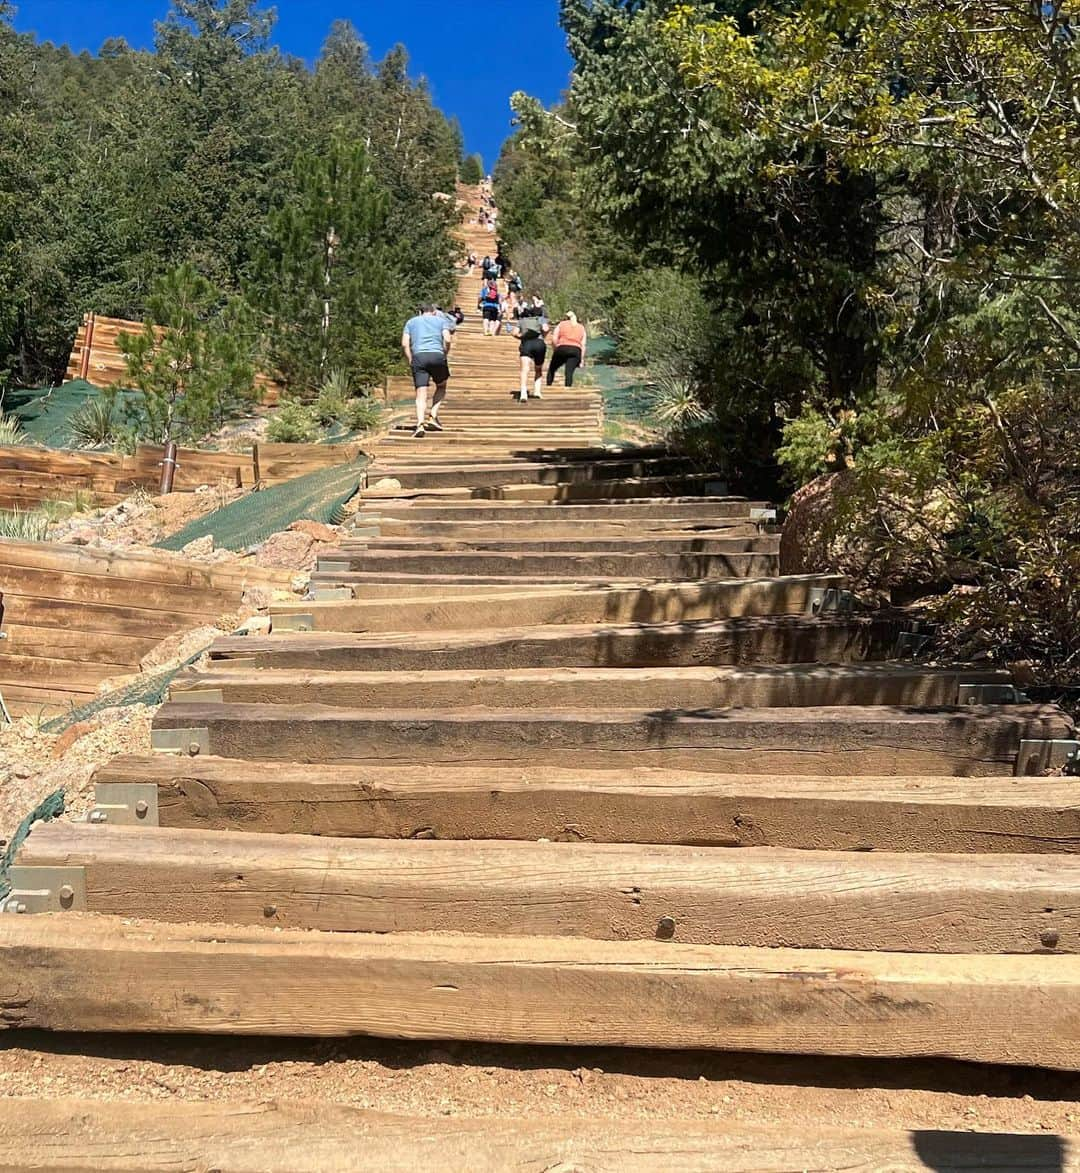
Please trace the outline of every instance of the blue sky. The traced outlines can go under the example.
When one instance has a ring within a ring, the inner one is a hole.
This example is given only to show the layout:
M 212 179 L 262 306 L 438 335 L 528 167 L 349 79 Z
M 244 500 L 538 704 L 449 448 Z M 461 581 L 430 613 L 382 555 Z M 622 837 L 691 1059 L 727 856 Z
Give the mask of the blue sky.
M 558 0 L 527 0 L 523 4 L 501 0 L 278 0 L 274 40 L 286 51 L 309 61 L 316 57 L 331 23 L 337 18 L 351 19 L 377 59 L 399 40 L 410 50 L 413 74 L 427 76 L 439 107 L 461 119 L 469 151 L 479 151 L 490 168 L 510 131 L 508 97 L 516 90 L 525 90 L 548 104 L 558 98 L 568 81 L 570 61 L 557 20 Z M 169 0 L 16 0 L 15 28 L 78 50 L 96 51 L 105 39 L 119 35 L 138 48 L 152 45 L 153 23 L 167 13 Z

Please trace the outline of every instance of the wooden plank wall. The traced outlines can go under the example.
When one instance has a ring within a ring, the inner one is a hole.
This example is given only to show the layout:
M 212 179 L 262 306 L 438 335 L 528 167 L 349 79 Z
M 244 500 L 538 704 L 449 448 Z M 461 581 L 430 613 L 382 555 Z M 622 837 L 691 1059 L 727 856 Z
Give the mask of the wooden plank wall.
M 105 680 L 138 672 L 141 659 L 166 636 L 216 622 L 238 610 L 244 588 L 253 584 L 288 590 L 290 574 L 251 567 L 207 566 L 163 552 L 117 553 L 45 543 L 28 543 L 0 540 L 0 590 L 2 597 L 0 625 L 7 638 L 0 642 L 0 690 L 13 714 L 45 712 L 49 715 L 86 702 Z
M 139 334 L 145 328 L 141 322 L 112 318 L 88 312 L 78 331 L 69 360 L 66 376 L 67 380 L 82 379 L 97 387 L 109 387 L 126 383 L 128 379 L 126 362 L 118 343 L 120 333 Z M 256 377 L 256 384 L 262 392 L 261 402 L 269 406 L 277 403 L 282 389 L 280 384 L 270 376 L 260 373 Z M 159 336 L 164 332 L 158 329 Z

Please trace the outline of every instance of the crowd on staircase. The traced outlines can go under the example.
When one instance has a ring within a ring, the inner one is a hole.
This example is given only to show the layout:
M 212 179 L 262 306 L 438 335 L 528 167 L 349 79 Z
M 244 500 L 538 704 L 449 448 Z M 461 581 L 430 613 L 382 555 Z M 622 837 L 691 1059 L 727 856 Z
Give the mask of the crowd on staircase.
M 503 246 L 496 236 L 494 256 L 489 251 L 479 262 L 474 248 L 467 251 L 464 268 L 468 280 L 479 267 L 481 282 L 476 304 L 485 339 L 507 334 L 518 341 L 520 383 L 516 393 L 519 403 L 543 398 L 544 370 L 550 343 L 552 351 L 547 370 L 547 386 L 552 386 L 559 371 L 563 371 L 565 387 L 573 388 L 575 373 L 584 366 L 588 342 L 587 330 L 571 310 L 553 327 L 541 293 L 525 295 L 524 282 L 503 251 Z M 449 363 L 455 333 L 467 318 L 458 304 L 451 311 L 429 303 L 405 324 L 401 345 L 411 371 L 416 392 L 416 416 L 415 439 L 422 439 L 429 431 L 443 432 L 438 410 L 445 399 L 451 374 Z M 495 236 L 497 228 L 498 211 L 488 177 L 482 184 L 474 224 Z M 428 393 L 434 383 L 429 409 Z

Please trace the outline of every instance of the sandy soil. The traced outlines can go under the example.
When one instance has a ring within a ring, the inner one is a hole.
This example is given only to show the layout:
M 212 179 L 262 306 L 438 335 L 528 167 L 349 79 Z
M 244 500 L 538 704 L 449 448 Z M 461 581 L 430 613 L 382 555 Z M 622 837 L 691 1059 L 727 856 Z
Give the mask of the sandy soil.
M 437 1044 L 388 1043 L 376 1040 L 302 1041 L 35 1035 L 9 1038 L 0 1054 L 0 1096 L 40 1096 L 114 1100 L 250 1100 L 305 1098 L 415 1115 L 602 1117 L 612 1119 L 691 1117 L 774 1124 L 797 1120 L 833 1126 L 1078 1133 L 1080 1077 L 1017 1069 L 990 1069 L 949 1062 L 860 1062 L 807 1058 Z

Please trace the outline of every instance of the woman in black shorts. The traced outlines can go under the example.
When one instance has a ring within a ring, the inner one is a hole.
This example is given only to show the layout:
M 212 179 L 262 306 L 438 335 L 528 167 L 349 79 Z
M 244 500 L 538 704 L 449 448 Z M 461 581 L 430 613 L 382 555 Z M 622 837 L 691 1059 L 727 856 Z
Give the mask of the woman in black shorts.
M 521 379 L 519 399 L 522 403 L 528 401 L 530 382 L 532 385 L 534 398 L 542 398 L 542 375 L 547 349 L 545 340 L 549 327 L 546 318 L 534 317 L 521 317 L 513 327 L 514 333 L 520 339 L 519 348 Z

